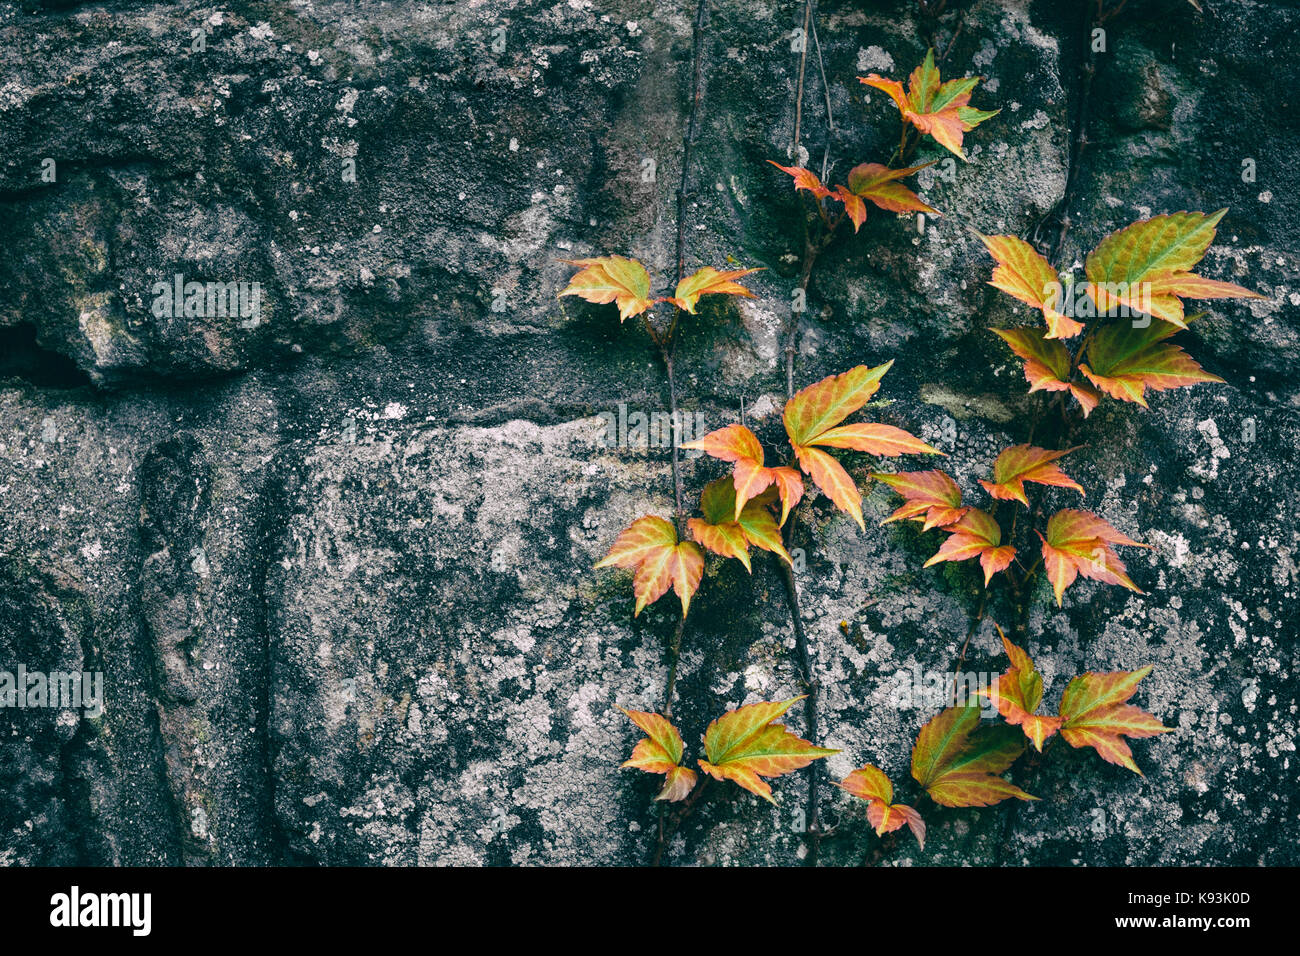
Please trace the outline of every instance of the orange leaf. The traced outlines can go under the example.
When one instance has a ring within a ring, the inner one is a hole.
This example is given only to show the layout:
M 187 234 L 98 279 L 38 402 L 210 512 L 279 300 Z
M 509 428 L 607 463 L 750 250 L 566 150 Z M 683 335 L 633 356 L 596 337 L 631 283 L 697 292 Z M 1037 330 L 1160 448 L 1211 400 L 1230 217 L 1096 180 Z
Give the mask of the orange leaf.
M 899 829 L 905 824 L 909 826 L 922 849 L 924 848 L 926 829 L 921 815 L 912 807 L 900 804 L 887 804 L 877 801 L 868 804 L 867 812 L 869 822 L 873 825 L 878 836 Z
M 1042 752 L 1044 742 L 1060 728 L 1062 721 L 1060 717 L 1039 715 L 1035 713 L 1042 699 L 1042 678 L 1025 651 L 1009 641 L 999 628 L 999 632 L 1005 649 L 1012 662 L 1012 668 L 995 680 L 991 686 L 982 692 L 992 702 L 1009 725 L 1020 726 L 1038 751 Z
M 751 544 L 777 554 L 789 563 L 791 559 L 784 546 L 776 521 L 762 500 L 750 500 L 741 510 L 739 516 L 734 516 L 735 489 L 728 478 L 721 478 L 706 486 L 701 496 L 701 509 L 705 516 L 704 520 L 690 519 L 688 526 L 694 539 L 710 550 L 725 557 L 736 557 L 747 569 L 752 570 L 747 548 Z
M 878 836 L 900 829 L 905 824 L 909 826 L 923 850 L 925 841 L 926 829 L 920 814 L 909 806 L 893 803 L 893 786 L 887 775 L 874 766 L 869 764 L 852 772 L 837 785 L 851 794 L 866 801 L 868 817 Z
M 860 81 L 883 91 L 893 99 L 904 119 L 923 133 L 930 135 L 943 146 L 964 160 L 965 156 L 962 150 L 963 134 L 993 116 L 1000 111 L 982 111 L 968 106 L 973 89 L 982 78 L 973 77 L 941 82 L 939 72 L 935 66 L 933 50 L 929 50 L 923 64 L 915 69 L 909 79 L 908 93 L 904 96 L 901 84 L 872 74 L 867 77 L 859 77 Z
M 773 480 L 778 490 L 782 506 L 782 512 L 779 524 L 783 526 L 790 512 L 801 499 L 804 493 L 804 485 L 799 472 L 790 467 L 780 466 L 772 469 Z
M 837 427 L 847 416 L 860 409 L 879 388 L 880 380 L 892 365 L 892 361 L 873 368 L 858 366 L 844 373 L 828 377 L 796 393 L 786 404 L 783 415 L 786 430 L 800 466 L 840 509 L 848 513 L 865 529 L 861 513 L 861 496 L 848 473 L 828 454 L 811 446 L 816 444 L 861 450 L 880 455 L 926 452 L 941 453 L 901 429 L 875 424 L 861 424 Z
M 740 511 L 748 501 L 762 492 L 776 480 L 772 470 L 751 459 L 740 459 L 734 464 L 733 477 L 736 500 L 735 518 L 739 518 Z
M 801 167 L 791 167 L 783 166 L 769 159 L 768 162 L 793 177 L 796 191 L 805 190 L 812 192 L 816 199 L 822 199 L 832 195 L 831 191 L 822 185 L 817 176 L 810 171 Z
M 619 709 L 649 736 L 636 743 L 631 759 L 622 764 L 622 768 L 635 768 L 648 772 L 666 775 L 665 784 L 656 799 L 673 802 L 683 800 L 694 787 L 697 777 L 695 772 L 681 765 L 684 744 L 679 732 L 667 719 L 656 713 L 634 711 Z
M 777 471 L 763 466 L 764 454 L 757 437 L 744 425 L 734 424 L 712 432 L 698 440 L 683 444 L 682 448 L 702 450 L 721 460 L 735 463 L 733 471 L 735 498 L 733 520 L 738 520 L 742 509 L 749 500 L 778 480 Z M 783 488 L 787 496 L 793 493 L 786 476 L 782 476 L 780 480 L 785 481 Z
M 667 520 L 654 516 L 646 516 L 636 520 L 621 533 L 608 554 L 593 567 L 617 566 L 634 570 L 635 617 L 647 606 L 660 598 L 671 586 L 681 601 L 683 617 L 688 613 L 691 598 L 697 589 L 703 572 L 703 553 L 694 542 L 678 542 L 675 528 Z
M 786 404 L 783 415 L 786 430 L 793 445 L 809 445 L 818 436 L 864 406 L 880 387 L 880 380 L 892 365 L 891 361 L 872 368 L 862 365 L 841 374 L 830 376 L 799 391 Z
M 1046 338 L 1052 339 L 1073 337 L 1081 332 L 1085 326 L 1061 313 L 1062 289 L 1059 278 L 1046 259 L 1028 243 L 1018 237 L 1006 235 L 987 236 L 976 232 L 998 264 L 994 270 L 990 284 L 1017 299 L 1040 310 L 1047 324 Z
M 667 300 L 693 314 L 699 297 L 706 294 L 729 294 L 752 298 L 754 294 L 733 280 L 760 270 L 756 268 L 733 270 L 722 272 L 707 266 L 698 270 L 678 283 L 673 296 Z
M 1085 419 L 1098 403 L 1101 393 L 1085 383 L 1070 381 L 1070 354 L 1064 345 L 1056 339 L 1048 339 L 1041 330 L 1026 328 L 993 329 L 1024 362 L 1024 374 L 1030 385 L 1030 393 L 1040 390 L 1053 391 L 1069 391 L 1081 405 Z
M 1127 576 L 1125 566 L 1113 549 L 1112 544 L 1150 548 L 1125 536 L 1096 514 L 1065 508 L 1049 518 L 1046 538 L 1041 535 L 1044 566 L 1060 607 L 1063 593 L 1079 575 L 1108 584 L 1120 585 L 1138 593 L 1143 593 Z
M 700 450 L 723 461 L 734 462 L 744 458 L 754 459 L 761 464 L 763 457 L 763 452 L 760 442 L 750 429 L 743 425 L 733 424 L 714 431 L 696 440 L 682 444 L 680 448 L 687 449 Z
M 1028 507 L 1028 501 L 1023 486 L 1026 481 L 1053 486 L 1072 488 L 1083 494 L 1083 488 L 1067 476 L 1054 461 L 1076 449 L 1069 449 L 1054 451 L 1030 445 L 1018 445 L 1007 448 L 1000 453 L 994 464 L 993 483 L 980 478 L 980 483 L 994 498 L 1019 501 Z
M 688 522 L 688 528 L 693 539 L 707 549 L 725 558 L 737 558 L 748 571 L 752 571 L 748 550 L 748 542 L 738 523 L 731 521 L 718 525 L 711 524 L 698 518 L 690 518 Z
M 818 445 L 855 450 L 881 457 L 891 457 L 907 454 L 946 454 L 897 427 L 875 423 L 858 423 L 828 429 L 808 443 Z
M 581 271 L 574 275 L 559 296 L 574 295 L 594 304 L 616 303 L 620 311 L 620 322 L 644 312 L 654 304 L 649 295 L 650 276 L 637 260 L 615 255 L 603 257 L 561 261 L 571 265 L 583 267 Z
M 979 708 L 975 706 L 949 707 L 932 719 L 921 729 L 912 752 L 912 775 L 936 803 L 949 807 L 989 806 L 1011 797 L 1023 800 L 1038 799 L 1000 777 L 1024 750 L 1023 737 L 1006 725 L 979 728 Z
M 1141 774 L 1123 737 L 1144 738 L 1172 731 L 1151 714 L 1126 702 L 1136 690 L 1137 684 L 1152 671 L 1151 665 L 1138 670 L 1103 673 L 1088 672 L 1073 679 L 1065 690 L 1060 707 L 1062 737 L 1074 748 L 1091 746 L 1108 762 L 1120 765 Z
M 850 191 L 844 185 L 836 185 L 834 193 L 834 197 L 838 199 L 844 204 L 846 212 L 854 227 L 855 234 L 866 219 L 867 211 L 862 198 Z
M 761 777 L 777 777 L 804 767 L 813 761 L 840 752 L 818 747 L 788 732 L 783 725 L 773 723 L 803 696 L 779 702 L 762 702 L 743 706 L 714 720 L 707 729 L 704 741 L 706 758 L 699 761 L 700 768 L 720 782 L 727 779 L 773 803 L 770 786 Z
M 910 190 L 896 181 L 930 166 L 933 162 L 895 170 L 876 163 L 862 163 L 848 173 L 848 190 L 854 194 L 870 201 L 882 209 L 894 212 L 923 212 L 938 216 L 940 212 L 924 202 Z
M 995 519 L 986 512 L 977 508 L 968 508 L 958 521 L 943 528 L 951 534 L 941 546 L 938 552 L 925 563 L 925 568 L 944 561 L 963 561 L 978 557 L 984 573 L 986 587 L 994 574 L 1005 570 L 1014 558 L 1015 550 L 1013 546 L 1000 544 L 1001 530 Z
M 1120 308 L 1127 313 L 1140 312 L 1168 322 L 1179 328 L 1187 327 L 1180 295 L 1190 298 L 1265 298 L 1260 295 L 1235 285 L 1194 275 L 1190 271 L 1203 257 L 1214 239 L 1217 225 L 1226 211 L 1222 209 L 1212 214 L 1183 211 L 1136 222 L 1105 237 L 1086 258 L 1087 292 L 1096 303 L 1100 314 L 1107 315 Z
M 953 479 L 940 469 L 920 472 L 884 473 L 873 473 L 872 477 L 887 484 L 904 497 L 906 503 L 884 520 L 882 524 L 904 519 L 923 521 L 922 531 L 953 524 L 958 521 L 969 508 L 962 506 L 962 492 Z
M 849 514 L 865 530 L 861 507 L 861 496 L 852 478 L 836 459 L 820 449 L 795 445 L 794 449 L 800 466 L 839 509 Z

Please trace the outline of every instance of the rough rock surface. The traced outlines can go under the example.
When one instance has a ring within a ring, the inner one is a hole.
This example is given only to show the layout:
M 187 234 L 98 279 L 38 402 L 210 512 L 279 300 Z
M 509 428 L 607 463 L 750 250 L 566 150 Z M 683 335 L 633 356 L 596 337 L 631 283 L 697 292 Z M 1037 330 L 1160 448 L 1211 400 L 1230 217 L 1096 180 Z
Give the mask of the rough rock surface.
M 683 137 L 690 112 L 694 5 L 634 0 L 183 2 L 0 2 L 0 666 L 104 672 L 105 713 L 0 710 L 0 863 L 620 864 L 646 861 L 654 845 L 654 781 L 616 768 L 637 737 L 615 706 L 655 708 L 663 692 L 674 615 L 667 600 L 633 621 L 627 577 L 589 569 L 631 517 L 672 506 L 664 454 L 597 445 L 601 411 L 664 409 L 668 393 L 648 338 L 607 309 L 555 298 L 571 270 L 556 260 L 619 250 L 672 273 Z M 940 442 L 960 475 L 979 474 L 999 447 L 1023 439 L 1028 405 L 1018 367 L 986 328 L 1016 320 L 1012 302 L 985 286 L 991 262 L 967 229 L 1027 234 L 1064 200 L 1066 263 L 1115 227 L 1154 212 L 1229 207 L 1205 270 L 1264 292 L 1263 301 L 1214 303 L 1186 344 L 1225 384 L 1158 394 L 1149 411 L 1106 404 L 1081 429 L 1072 468 L 1094 509 L 1152 548 L 1129 561 L 1143 595 L 1081 581 L 1059 610 L 1041 588 L 1027 610 L 1028 637 L 1053 701 L 1074 672 L 1156 665 L 1137 699 L 1178 732 L 1135 745 L 1145 778 L 1064 747 L 1012 771 L 1042 802 L 981 810 L 926 810 L 931 841 L 871 835 L 861 805 L 825 785 L 823 863 L 1297 863 L 1297 487 L 1300 483 L 1300 213 L 1297 100 L 1287 63 L 1300 62 L 1300 14 L 1292 5 L 1248 0 L 1133 0 L 1109 24 L 1087 100 L 1087 146 L 1074 152 L 1088 39 L 1078 3 L 973 0 L 930 22 L 910 3 L 819 3 L 818 34 L 829 90 L 810 59 L 801 133 L 816 165 L 827 143 L 836 169 L 888 155 L 897 139 L 896 113 L 854 79 L 869 70 L 900 76 L 959 24 L 944 70 L 988 76 L 975 102 L 1003 113 L 968 135 L 970 164 L 921 174 L 921 193 L 946 214 L 923 224 L 879 212 L 825 253 L 813 280 L 796 373 L 800 382 L 893 357 L 877 416 Z M 802 3 L 716 0 L 709 15 L 686 232 L 688 264 L 759 264 L 754 301 L 707 303 L 685 328 L 678 358 L 685 405 L 711 429 L 734 420 L 743 401 L 764 438 L 779 437 L 779 341 L 802 246 L 800 206 L 768 159 L 790 162 Z M 934 541 L 878 522 L 894 503 L 857 462 L 869 519 L 864 533 L 820 498 L 806 513 L 800 588 L 822 690 L 822 737 L 832 778 L 873 760 L 909 795 L 907 748 L 928 712 L 891 706 L 887 688 L 899 670 L 949 668 L 974 610 L 972 577 L 962 569 L 920 569 Z M 761 559 L 752 573 L 712 564 L 686 636 L 677 716 L 690 746 L 723 708 L 799 692 L 788 611 L 775 567 Z M 668 848 L 670 863 L 789 864 L 802 859 L 805 774 L 777 782 L 778 808 L 738 791 L 704 801 Z M 157 316 L 152 285 L 179 274 L 192 281 L 260 283 L 258 315 Z M 987 623 L 974 638 L 970 670 L 1001 666 Z M 719 473 L 698 457 L 684 466 L 690 488 Z

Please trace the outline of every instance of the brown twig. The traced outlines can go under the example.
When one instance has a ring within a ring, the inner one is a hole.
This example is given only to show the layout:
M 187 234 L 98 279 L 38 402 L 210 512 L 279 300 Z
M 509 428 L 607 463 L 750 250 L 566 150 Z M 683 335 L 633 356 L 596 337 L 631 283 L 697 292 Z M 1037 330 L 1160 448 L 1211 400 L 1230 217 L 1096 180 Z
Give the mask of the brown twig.
M 812 14 L 812 0 L 806 0 L 804 11 L 803 36 L 803 44 L 800 55 L 796 94 L 795 117 L 790 157 L 798 164 L 801 127 L 803 98 L 807 60 L 809 28 Z
M 959 676 L 970 643 L 985 615 L 988 597 L 987 584 L 982 589 L 978 608 L 970 624 L 954 668 L 953 686 L 950 696 L 952 697 L 954 707 L 958 704 L 956 698 Z

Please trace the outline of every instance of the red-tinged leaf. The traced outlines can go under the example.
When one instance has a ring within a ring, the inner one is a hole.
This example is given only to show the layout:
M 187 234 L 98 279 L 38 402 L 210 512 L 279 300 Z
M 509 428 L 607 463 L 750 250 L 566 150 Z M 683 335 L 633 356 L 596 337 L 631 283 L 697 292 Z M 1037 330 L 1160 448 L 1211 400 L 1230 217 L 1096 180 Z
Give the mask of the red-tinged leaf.
M 809 445 L 822 433 L 843 421 L 849 415 L 863 407 L 880 387 L 880 380 L 892 365 L 891 361 L 872 368 L 862 365 L 841 374 L 830 376 L 799 391 L 785 405 L 783 420 L 792 445 Z
M 798 504 L 804 493 L 804 485 L 800 473 L 793 468 L 782 466 L 771 469 L 774 483 L 778 491 L 782 506 L 782 512 L 779 525 L 783 526 L 791 510 Z
M 1113 545 L 1148 547 L 1125 536 L 1096 514 L 1072 509 L 1063 509 L 1049 519 L 1046 538 L 1040 534 L 1045 570 L 1052 584 L 1059 607 L 1064 592 L 1080 575 L 1104 583 L 1123 586 L 1137 593 L 1143 593 L 1127 575 L 1125 566 L 1113 549 Z
M 1088 672 L 1073 679 L 1065 690 L 1060 707 L 1062 737 L 1074 748 L 1092 746 L 1104 760 L 1123 766 L 1142 775 L 1123 737 L 1144 738 L 1172 731 L 1151 714 L 1125 702 L 1134 694 L 1139 682 L 1151 672 L 1152 666 L 1146 666 L 1138 670 L 1103 673 Z
M 870 201 L 882 209 L 894 212 L 921 212 L 939 216 L 939 211 L 925 203 L 914 192 L 896 181 L 934 164 L 930 163 L 895 170 L 877 163 L 863 163 L 851 170 L 848 176 L 848 190 L 854 194 Z
M 1086 418 L 1099 402 L 1100 394 L 1096 389 L 1086 384 L 1069 380 L 1071 359 L 1069 352 L 1059 340 L 1046 338 L 1042 330 L 1026 328 L 993 329 L 1024 362 L 1024 374 L 1030 385 L 1030 393 L 1040 390 L 1053 391 L 1068 391 L 1079 403 Z
M 670 585 L 681 601 L 683 617 L 688 614 L 690 602 L 699 585 L 703 570 L 703 553 L 696 543 L 687 541 L 650 555 L 637 569 L 634 576 L 634 592 L 637 598 L 637 604 L 634 616 L 665 593 Z
M 909 806 L 893 803 L 893 788 L 888 776 L 874 766 L 869 764 L 852 772 L 837 785 L 851 794 L 866 801 L 868 817 L 878 836 L 899 829 L 908 824 L 923 850 L 925 841 L 925 825 L 919 813 Z
M 861 513 L 861 496 L 850 476 L 834 458 L 812 445 L 816 444 L 855 449 L 883 455 L 926 452 L 941 453 L 903 430 L 876 424 L 860 424 L 836 427 L 849 415 L 861 408 L 879 388 L 880 380 L 893 361 L 874 368 L 860 366 L 838 375 L 831 376 L 801 390 L 788 401 L 784 410 L 784 423 L 800 467 L 839 508 L 852 516 L 865 529 Z
M 833 196 L 843 203 L 847 214 L 854 227 L 854 232 L 857 232 L 867 216 L 867 210 L 862 198 L 850 191 L 844 185 L 836 185 Z
M 817 176 L 810 171 L 801 167 L 791 167 L 783 166 L 768 159 L 769 163 L 793 177 L 796 190 L 806 190 L 811 192 L 817 200 L 826 198 L 832 195 L 830 190 L 823 186 Z
M 734 517 L 738 520 L 741 511 L 747 502 L 765 490 L 776 480 L 773 469 L 767 468 L 752 459 L 738 459 L 733 468 L 733 478 L 736 502 Z
M 867 808 L 868 819 L 878 836 L 899 829 L 905 824 L 909 827 L 917 839 L 921 849 L 924 849 L 926 832 L 925 824 L 919 812 L 910 806 L 899 804 L 886 804 L 879 802 L 871 802 Z
M 994 498 L 1019 501 L 1028 507 L 1028 501 L 1023 486 L 1026 481 L 1052 486 L 1071 488 L 1083 495 L 1083 488 L 1067 476 L 1054 462 L 1075 449 L 1049 450 L 1030 445 L 1017 445 L 1005 449 L 995 460 L 992 483 L 980 478 L 980 483 Z
M 665 773 L 680 764 L 683 756 L 684 743 L 679 733 L 669 720 L 656 713 L 635 711 L 618 708 L 648 736 L 637 743 L 631 758 L 622 765 L 656 773 Z
M 851 794 L 868 802 L 880 801 L 886 804 L 893 803 L 893 786 L 887 775 L 873 765 L 868 764 L 851 773 L 837 785 Z
M 950 807 L 989 806 L 1011 797 L 1023 800 L 1038 799 L 1000 777 L 1024 750 L 1023 736 L 1007 726 L 979 727 L 980 711 L 977 706 L 949 707 L 932 719 L 921 729 L 912 752 L 912 775 L 936 803 Z
M 1100 315 L 1108 315 L 1117 309 L 1148 314 L 1179 327 L 1185 327 L 1184 306 L 1179 296 L 1191 298 L 1264 298 L 1258 294 L 1235 285 L 1194 275 L 1190 271 L 1203 257 L 1214 239 L 1216 228 L 1226 209 L 1211 214 L 1183 211 L 1136 222 L 1107 236 L 1086 258 L 1087 291 L 1096 303 Z
M 620 311 L 620 322 L 644 312 L 654 304 L 649 292 L 650 278 L 644 267 L 637 260 L 615 255 L 575 260 L 560 260 L 567 264 L 582 267 L 559 296 L 574 295 L 594 304 L 616 303 Z
M 1212 299 L 1235 298 L 1266 299 L 1265 296 L 1229 282 L 1212 279 L 1186 272 L 1175 272 L 1151 281 L 1151 294 L 1156 297 L 1172 296 L 1194 299 Z
M 904 497 L 905 504 L 884 520 L 881 524 L 904 519 L 911 519 L 923 522 L 923 530 L 954 524 L 970 509 L 962 506 L 962 492 L 953 479 L 940 469 L 916 472 L 888 473 L 873 473 L 871 477 L 884 482 Z
M 782 724 L 773 723 L 803 696 L 777 702 L 762 702 L 743 706 L 714 720 L 707 729 L 704 741 L 706 758 L 699 761 L 700 767 L 718 781 L 730 780 L 773 803 L 770 787 L 762 777 L 774 778 L 805 767 L 814 760 L 832 755 L 839 751 L 818 747 L 788 732 Z
M 737 520 L 746 503 L 774 483 L 778 483 L 783 492 L 783 498 L 790 501 L 786 511 L 799 497 L 794 495 L 795 487 L 789 480 L 791 469 L 785 468 L 778 475 L 778 469 L 763 467 L 764 452 L 758 440 L 746 426 L 734 424 L 712 432 L 700 439 L 681 445 L 687 449 L 698 449 L 724 461 L 734 462 L 733 477 L 735 496 L 732 520 Z M 802 483 L 798 482 L 798 491 L 802 493 Z
M 593 566 L 597 569 L 612 566 L 635 569 L 653 553 L 676 544 L 677 539 L 675 530 L 670 522 L 657 516 L 646 516 L 636 520 L 620 534 L 606 556 Z
M 678 766 L 667 772 L 665 784 L 655 799 L 670 802 L 677 802 L 685 799 L 695 787 L 698 777 L 696 772 L 688 768 Z
M 1018 237 L 1006 235 L 987 236 L 976 232 L 998 264 L 994 270 L 990 284 L 1020 301 L 1040 310 L 1047 325 L 1046 339 L 1071 338 L 1081 332 L 1085 326 L 1061 313 L 1062 289 L 1059 278 L 1046 259 L 1028 243 Z
M 815 448 L 795 445 L 794 449 L 800 466 L 839 509 L 849 514 L 865 530 L 861 507 L 861 496 L 852 478 L 836 460 L 827 453 Z
M 987 586 L 993 575 L 1006 569 L 1014 558 L 1015 550 L 1013 546 L 1001 544 L 1001 529 L 995 519 L 985 511 L 977 508 L 968 508 L 958 521 L 943 528 L 951 534 L 943 543 L 938 552 L 925 563 L 925 568 L 944 561 L 962 561 L 979 557 Z
M 991 548 L 981 553 L 980 558 L 981 567 L 985 576 L 985 585 L 987 586 L 993 575 L 1006 570 L 1014 559 L 1016 551 L 1014 547 L 1010 545 Z
M 684 449 L 699 450 L 726 462 L 735 462 L 743 458 L 752 459 L 761 464 L 763 460 L 763 450 L 760 442 L 750 429 L 740 424 L 732 424 L 712 432 L 696 440 L 680 445 Z
M 997 113 L 972 109 L 968 104 L 974 87 L 981 81 L 979 76 L 941 82 L 931 49 L 923 64 L 915 69 L 909 79 L 909 86 L 906 96 L 899 82 L 873 75 L 859 77 L 860 81 L 883 91 L 893 99 L 904 119 L 923 133 L 929 134 L 940 144 L 964 160 L 965 156 L 962 150 L 963 134 Z
M 634 569 L 635 617 L 647 606 L 660 598 L 671 586 L 681 601 L 684 618 L 688 612 L 691 599 L 698 587 L 703 571 L 703 553 L 694 542 L 678 542 L 675 527 L 665 519 L 654 516 L 646 516 L 636 520 L 621 533 L 608 554 L 593 567 L 598 568 L 613 566 Z
M 855 450 L 881 457 L 893 457 L 905 454 L 934 454 L 946 454 L 900 428 L 876 423 L 858 423 L 831 428 L 818 435 L 809 443 L 830 447 Z
M 707 266 L 698 270 L 690 276 L 682 279 L 677 285 L 674 295 L 667 300 L 693 314 L 700 296 L 707 294 L 729 294 L 751 298 L 755 297 L 753 293 L 733 280 L 760 270 L 756 268 L 732 270 L 722 272 Z
M 667 719 L 656 713 L 633 711 L 620 708 L 647 736 L 636 744 L 631 759 L 622 764 L 622 768 L 636 768 L 647 772 L 667 775 L 665 784 L 656 799 L 673 802 L 683 800 L 694 787 L 697 777 L 694 771 L 681 766 L 684 744 L 679 732 Z
M 1135 327 L 1129 322 L 1115 323 L 1102 328 L 1089 340 L 1080 369 L 1097 388 L 1117 399 L 1147 407 L 1145 389 L 1156 391 L 1211 382 L 1224 382 L 1222 378 L 1207 372 L 1179 347 L 1164 341 L 1179 330 L 1172 324 L 1153 319 L 1147 327 Z
M 1040 753 L 1043 748 L 1043 743 L 1059 729 L 1063 718 L 1036 714 L 1042 699 L 1042 678 L 1025 651 L 1010 641 L 999 629 L 999 633 L 1012 664 L 1011 669 L 996 679 L 983 693 L 997 708 L 1009 725 L 1021 727 L 1025 735 Z
M 873 73 L 865 77 L 858 77 L 859 81 L 867 85 L 885 92 L 894 102 L 905 119 L 910 106 L 906 93 L 902 84 L 898 81 L 885 78 Z

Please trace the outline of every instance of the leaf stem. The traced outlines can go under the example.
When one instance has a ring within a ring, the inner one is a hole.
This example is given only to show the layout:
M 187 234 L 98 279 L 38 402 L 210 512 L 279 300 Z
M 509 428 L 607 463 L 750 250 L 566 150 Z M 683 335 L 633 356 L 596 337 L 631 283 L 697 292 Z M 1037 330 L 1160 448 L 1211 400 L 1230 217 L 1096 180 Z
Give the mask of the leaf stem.
M 664 853 L 669 842 L 686 819 L 694 810 L 699 800 L 708 788 L 711 778 L 704 775 L 699 783 L 677 812 L 673 816 L 671 824 L 666 826 L 667 808 L 661 804 L 659 822 L 659 836 L 655 852 L 651 863 L 651 867 L 660 867 Z
M 950 695 L 954 706 L 958 704 L 956 697 L 960 673 L 970 643 L 985 615 L 988 597 L 988 589 L 986 584 L 982 589 L 978 608 L 971 622 L 954 668 L 953 685 Z

